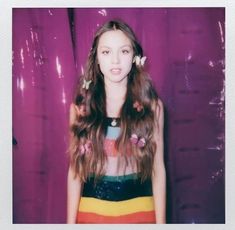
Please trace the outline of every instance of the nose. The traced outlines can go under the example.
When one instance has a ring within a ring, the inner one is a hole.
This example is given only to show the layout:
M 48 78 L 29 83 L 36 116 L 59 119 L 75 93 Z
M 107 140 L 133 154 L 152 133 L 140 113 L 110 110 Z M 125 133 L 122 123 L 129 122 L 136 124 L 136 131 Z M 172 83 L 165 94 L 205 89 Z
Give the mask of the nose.
M 113 53 L 112 56 L 112 63 L 114 64 L 118 64 L 120 62 L 120 58 L 118 53 Z

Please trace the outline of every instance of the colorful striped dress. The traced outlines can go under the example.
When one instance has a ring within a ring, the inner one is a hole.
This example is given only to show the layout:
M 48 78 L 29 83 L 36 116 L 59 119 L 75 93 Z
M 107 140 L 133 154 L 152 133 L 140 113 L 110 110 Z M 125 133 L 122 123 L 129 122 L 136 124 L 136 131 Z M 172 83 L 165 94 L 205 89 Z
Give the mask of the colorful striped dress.
M 124 173 L 124 170 L 119 170 L 117 174 L 117 152 L 114 146 L 115 141 L 118 136 L 120 131 L 119 127 L 114 127 L 109 124 L 107 127 L 107 132 L 104 146 L 108 159 L 106 170 L 106 175 L 94 183 L 94 176 L 91 175 L 83 186 L 82 195 L 79 204 L 77 219 L 77 223 L 95 223 L 99 224 L 130 223 L 156 223 L 152 190 L 151 178 L 142 182 L 133 168 L 129 163 L 124 174 L 121 175 L 120 172 Z

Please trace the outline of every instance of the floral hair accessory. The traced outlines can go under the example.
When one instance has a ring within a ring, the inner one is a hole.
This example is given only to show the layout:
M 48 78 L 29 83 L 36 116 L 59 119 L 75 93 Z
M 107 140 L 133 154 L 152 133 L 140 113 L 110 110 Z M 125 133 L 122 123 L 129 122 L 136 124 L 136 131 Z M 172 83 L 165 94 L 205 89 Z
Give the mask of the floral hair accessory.
M 87 143 L 80 145 L 79 149 L 80 155 L 88 154 L 91 153 L 92 147 L 91 141 L 88 141 Z
M 135 101 L 133 105 L 133 109 L 134 108 L 139 112 L 143 110 L 143 105 L 141 104 L 137 101 Z
M 130 139 L 131 143 L 139 147 L 139 148 L 143 148 L 144 147 L 146 143 L 145 138 L 141 137 L 140 139 L 137 135 L 138 134 L 132 134 Z
M 88 90 L 89 88 L 89 86 L 92 81 L 92 80 L 87 81 L 87 80 L 84 79 L 83 81 L 83 85 L 82 88 Z
M 144 66 L 145 62 L 147 58 L 146 56 L 140 57 L 142 56 L 135 56 L 133 60 L 133 63 L 136 63 L 136 66 Z

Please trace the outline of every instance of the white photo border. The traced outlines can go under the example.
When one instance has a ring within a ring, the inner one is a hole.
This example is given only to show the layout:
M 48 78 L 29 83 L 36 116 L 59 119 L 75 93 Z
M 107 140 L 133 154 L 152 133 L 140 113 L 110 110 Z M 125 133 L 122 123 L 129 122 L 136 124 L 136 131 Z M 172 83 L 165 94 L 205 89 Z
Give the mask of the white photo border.
M 60 8 L 65 7 L 76 8 L 89 7 L 93 8 L 100 7 L 190 7 L 225 7 L 225 57 L 226 62 L 225 81 L 225 153 L 226 175 L 225 179 L 226 201 L 226 217 L 225 224 L 175 224 L 157 225 L 121 225 L 121 228 L 137 230 L 142 228 L 153 229 L 210 229 L 216 230 L 227 229 L 235 229 L 235 182 L 235 118 L 235 103 L 233 99 L 235 98 L 235 81 L 234 77 L 235 71 L 235 13 L 235 1 L 231 0 L 140 0 L 52 0 L 17 0 L 5 1 L 1 0 L 0 33 L 0 107 L 1 114 L 0 119 L 0 228 L 3 229 L 53 229 L 103 229 L 119 229 L 120 225 L 79 225 L 53 224 L 12 224 L 13 211 L 12 202 L 12 104 L 12 8 L 38 8 L 43 7 Z

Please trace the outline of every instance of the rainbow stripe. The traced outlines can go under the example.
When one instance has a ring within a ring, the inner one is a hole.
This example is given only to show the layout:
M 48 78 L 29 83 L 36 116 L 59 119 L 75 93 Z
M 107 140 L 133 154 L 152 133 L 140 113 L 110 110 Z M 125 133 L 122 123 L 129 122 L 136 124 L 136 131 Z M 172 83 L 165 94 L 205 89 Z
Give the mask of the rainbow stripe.
M 152 188 L 151 179 L 147 179 L 142 183 L 137 173 L 127 174 L 129 175 L 115 176 L 109 176 L 107 175 L 102 177 L 96 182 L 92 174 L 84 184 L 81 198 L 79 204 L 77 218 L 77 223 L 95 223 L 100 224 L 109 223 L 156 223 L 155 216 Z M 116 157 L 118 153 L 115 147 L 115 141 L 120 132 L 120 128 L 107 126 L 106 139 L 104 143 L 104 149 L 108 157 Z
M 154 211 L 150 211 L 148 212 L 139 212 L 131 214 L 116 216 L 115 217 L 111 216 L 105 216 L 93 213 L 89 213 L 79 212 L 77 218 L 79 220 L 78 223 L 85 224 L 85 223 L 96 224 L 148 224 L 146 223 L 152 224 L 156 223 L 155 219 L 155 215 Z
M 106 137 L 104 141 L 104 147 L 105 153 L 109 156 L 117 156 L 118 153 L 116 148 L 115 145 L 115 141 L 119 135 L 120 131 L 120 127 L 114 127 L 108 126 L 107 129 Z
M 152 195 L 151 180 L 146 180 L 142 184 L 137 174 L 131 174 L 126 176 L 104 176 L 94 184 L 94 177 L 90 177 L 88 181 L 84 184 L 83 193 L 80 202 L 77 218 L 77 223 L 156 223 L 155 217 L 153 197 Z

